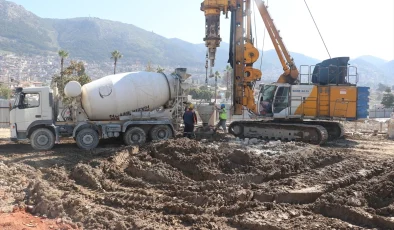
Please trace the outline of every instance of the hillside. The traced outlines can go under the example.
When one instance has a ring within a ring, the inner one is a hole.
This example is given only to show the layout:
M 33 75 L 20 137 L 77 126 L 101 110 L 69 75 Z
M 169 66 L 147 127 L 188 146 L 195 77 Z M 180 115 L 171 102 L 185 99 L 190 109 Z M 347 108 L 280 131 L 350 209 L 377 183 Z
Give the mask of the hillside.
M 0 50 L 7 51 L 19 54 L 45 54 L 49 52 L 54 52 L 59 48 L 56 40 L 56 31 L 53 30 L 50 24 L 47 20 L 40 18 L 30 12 L 25 10 L 23 7 L 11 2 L 0 0 Z
M 147 63 L 149 61 L 163 65 L 181 66 L 188 65 L 193 66 L 202 65 L 204 61 L 205 55 L 198 58 L 193 53 L 193 49 L 185 49 L 178 43 L 154 33 L 150 32 L 129 24 L 94 18 L 52 19 L 43 19 L 24 9 L 23 7 L 11 2 L 0 0 L 0 44 L 0 50 L 21 54 L 36 55 L 55 54 L 60 49 L 65 49 L 73 56 L 71 57 L 89 61 L 101 61 L 109 59 L 109 53 L 116 49 L 122 52 L 124 58 L 122 59 L 132 63 L 139 62 Z M 190 44 L 189 46 L 194 46 L 198 49 L 199 45 Z
M 131 65 L 144 66 L 150 61 L 153 65 L 166 66 L 168 69 L 181 66 L 191 69 L 197 73 L 195 76 L 205 76 L 205 62 L 206 48 L 204 44 L 194 44 L 175 38 L 169 39 L 157 34 L 129 24 L 96 18 L 50 19 L 41 18 L 26 10 L 21 6 L 4 0 L 0 0 L 0 52 L 5 51 L 24 56 L 40 55 L 42 57 L 48 56 L 57 57 L 57 50 L 64 49 L 68 51 L 71 59 L 83 60 L 98 69 L 95 75 L 99 77 L 112 71 L 112 63 L 110 59 L 110 52 L 116 49 L 124 55 L 118 66 L 120 71 L 131 71 Z M 394 60 L 390 62 L 372 56 L 367 55 L 351 60 L 349 64 L 357 66 L 361 85 L 376 85 L 380 82 L 388 84 L 394 84 L 392 78 L 394 70 Z M 274 50 L 260 52 L 260 57 L 254 66 L 263 70 L 263 81 L 268 82 L 275 81 L 282 72 L 282 67 Z M 215 71 L 223 71 L 227 65 L 229 44 L 223 41 L 217 51 Z M 297 66 L 317 64 L 321 61 L 302 54 L 290 52 Z M 305 73 L 308 69 L 300 69 L 300 73 Z M 58 70 L 51 68 L 53 72 Z M 32 66 L 25 69 L 35 68 Z
M 355 59 L 361 59 L 378 67 L 384 65 L 387 61 L 383 59 L 373 56 L 369 55 L 365 55 L 361 56 Z
M 394 60 L 387 62 L 382 65 L 381 68 L 386 77 L 392 81 L 394 81 Z M 393 83 L 394 85 L 394 82 L 392 82 Z

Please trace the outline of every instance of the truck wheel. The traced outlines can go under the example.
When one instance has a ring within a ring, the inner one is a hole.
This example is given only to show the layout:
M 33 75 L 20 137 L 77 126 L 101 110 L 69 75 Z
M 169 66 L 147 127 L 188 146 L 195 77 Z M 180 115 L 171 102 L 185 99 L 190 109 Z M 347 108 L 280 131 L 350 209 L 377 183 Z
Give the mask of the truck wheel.
M 94 129 L 90 128 L 85 128 L 78 132 L 78 133 L 76 136 L 76 143 L 80 149 L 89 150 L 96 148 L 99 143 L 99 138 L 98 134 Z
M 142 129 L 138 127 L 131 127 L 133 128 L 129 128 L 124 135 L 124 143 L 127 145 L 140 145 L 145 143 L 146 139 L 146 135 L 143 129 Z
M 49 150 L 54 146 L 55 142 L 55 137 L 52 131 L 46 128 L 41 128 L 34 130 L 30 137 L 31 145 L 33 148 L 33 149 L 42 151 L 45 150 Z
M 153 127 L 150 132 L 150 136 L 152 140 L 166 140 L 172 137 L 172 132 L 171 128 L 167 125 L 157 125 Z

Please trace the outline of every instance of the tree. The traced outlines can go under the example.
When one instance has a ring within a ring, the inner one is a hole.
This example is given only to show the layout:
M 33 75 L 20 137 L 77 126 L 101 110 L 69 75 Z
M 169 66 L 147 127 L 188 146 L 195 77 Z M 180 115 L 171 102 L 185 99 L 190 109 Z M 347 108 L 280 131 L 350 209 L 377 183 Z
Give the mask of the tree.
M 116 74 L 116 71 L 117 61 L 123 57 L 123 56 L 118 50 L 114 50 L 116 51 L 111 52 L 111 59 L 114 59 L 114 74 Z
M 189 94 L 195 99 L 200 99 L 208 101 L 210 101 L 214 94 L 212 91 L 208 90 L 209 89 L 205 86 L 201 86 L 198 90 L 198 88 L 193 88 L 189 89 Z
M 147 72 L 152 72 L 163 73 L 165 69 L 161 67 L 158 65 L 156 69 L 153 67 L 150 61 L 149 60 L 145 68 L 146 73 Z
M 216 71 L 215 74 L 215 95 L 214 93 L 215 98 L 215 102 L 216 104 L 217 96 L 217 79 L 220 78 L 221 78 L 219 71 Z
M 391 89 L 387 88 L 384 93 L 383 96 L 381 103 L 385 108 L 390 108 L 394 107 L 394 96 L 391 92 Z
M 64 59 L 68 57 L 69 53 L 64 50 L 60 50 L 59 52 L 58 50 L 58 55 L 59 55 L 61 59 L 61 63 L 60 63 L 61 65 L 60 78 L 62 78 L 64 73 L 63 74 Z M 63 87 L 62 84 L 61 87 Z
M 152 66 L 150 61 L 149 60 L 146 66 L 145 71 L 150 72 L 155 72 L 154 68 Z
M 67 75 L 72 75 L 81 76 L 85 74 L 85 70 L 84 63 L 82 61 L 78 62 L 72 60 L 71 59 L 70 64 L 64 71 L 64 74 Z
M 227 65 L 225 71 L 226 75 L 225 73 L 226 89 L 225 96 L 227 100 L 230 98 L 232 90 L 231 89 L 232 72 L 233 71 L 230 65 Z
M 64 70 L 64 76 L 62 77 L 56 74 L 53 78 L 53 83 L 54 83 L 59 86 L 65 86 L 68 82 L 72 81 L 76 81 L 80 83 L 82 86 L 87 83 L 91 82 L 91 78 L 85 73 L 84 63 L 82 62 L 71 61 L 69 66 Z M 64 104 L 68 105 L 72 102 L 72 98 L 68 98 L 64 93 L 64 87 L 58 87 L 58 91 L 60 96 L 61 97 Z
M 160 67 L 159 65 L 156 70 L 157 73 L 163 73 L 165 69 Z
M 5 85 L 0 85 L 0 98 L 9 98 L 9 97 L 11 93 L 11 89 Z
M 388 87 L 389 89 L 389 86 L 381 83 L 378 84 L 378 89 L 377 90 L 382 92 L 386 90 Z

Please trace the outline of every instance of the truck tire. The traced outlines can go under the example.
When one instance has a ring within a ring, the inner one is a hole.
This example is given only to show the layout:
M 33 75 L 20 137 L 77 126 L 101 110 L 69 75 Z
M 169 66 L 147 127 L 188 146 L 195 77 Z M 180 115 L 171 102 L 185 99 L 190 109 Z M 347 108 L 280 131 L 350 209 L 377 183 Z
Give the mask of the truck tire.
M 52 149 L 55 143 L 55 136 L 52 131 L 46 128 L 41 128 L 34 130 L 30 137 L 31 147 L 32 145 L 33 149 L 43 151 Z
M 78 132 L 78 133 L 76 136 L 76 143 L 80 149 L 89 150 L 96 148 L 99 143 L 99 138 L 98 134 L 94 129 L 90 128 L 85 128 Z
M 150 136 L 152 140 L 166 140 L 172 137 L 173 136 L 171 128 L 167 125 L 157 125 L 153 127 L 150 132 Z
M 145 143 L 146 141 L 146 135 L 143 129 L 142 129 L 138 127 L 130 127 L 124 134 L 124 143 L 127 145 L 141 145 Z

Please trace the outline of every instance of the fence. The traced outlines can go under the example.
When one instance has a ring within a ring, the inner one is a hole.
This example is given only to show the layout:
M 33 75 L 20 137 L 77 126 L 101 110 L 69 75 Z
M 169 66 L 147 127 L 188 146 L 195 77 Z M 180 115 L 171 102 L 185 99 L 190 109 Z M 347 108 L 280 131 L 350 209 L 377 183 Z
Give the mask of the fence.
M 0 128 L 8 128 L 9 126 L 9 107 L 9 100 L 4 99 L 0 99 Z
M 369 118 L 390 118 L 391 114 L 392 113 L 394 112 L 394 108 L 374 108 L 369 110 Z

